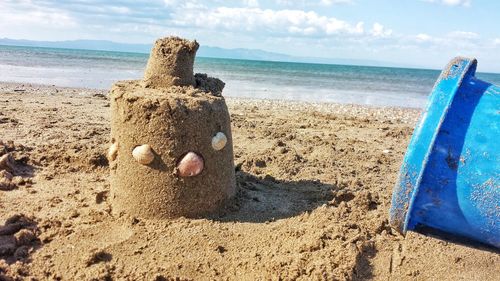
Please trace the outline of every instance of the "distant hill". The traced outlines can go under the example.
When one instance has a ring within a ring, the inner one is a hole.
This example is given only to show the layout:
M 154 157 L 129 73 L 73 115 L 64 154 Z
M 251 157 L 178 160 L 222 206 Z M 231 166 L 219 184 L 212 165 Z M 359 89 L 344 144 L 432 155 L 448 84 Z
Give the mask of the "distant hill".
M 80 40 L 58 41 L 43 41 L 21 40 L 4 38 L 0 38 L 0 45 L 21 46 L 39 47 L 56 48 L 79 49 L 94 50 L 113 51 L 126 52 L 145 53 L 149 53 L 151 45 L 145 44 L 127 44 L 114 42 L 110 41 L 100 40 Z
M 203 57 L 255 60 L 294 62 L 317 63 L 331 64 L 350 65 L 380 66 L 401 67 L 402 65 L 393 63 L 373 60 L 345 59 L 331 58 L 304 57 L 300 57 L 254 49 L 236 48 L 238 49 L 228 49 L 217 47 L 205 46 L 201 46 L 197 54 L 198 56 Z M 151 44 L 133 44 L 123 43 L 101 40 L 80 40 L 58 41 L 43 41 L 21 40 L 4 38 L 0 38 L 0 45 L 21 46 L 59 48 L 97 50 L 142 53 L 149 53 L 151 48 Z

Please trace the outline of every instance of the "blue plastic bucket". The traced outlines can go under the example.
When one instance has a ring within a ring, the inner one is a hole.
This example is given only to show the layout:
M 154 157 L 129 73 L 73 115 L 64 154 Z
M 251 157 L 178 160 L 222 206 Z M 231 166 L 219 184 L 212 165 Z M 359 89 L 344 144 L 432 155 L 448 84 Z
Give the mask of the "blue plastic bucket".
M 454 58 L 441 74 L 429 98 L 428 106 L 422 114 L 419 122 L 415 129 L 402 164 L 398 182 L 394 188 L 390 213 L 390 224 L 404 234 L 409 230 L 423 233 L 432 233 L 454 238 L 464 241 L 477 241 L 500 249 L 500 88 L 475 77 L 477 63 L 476 59 Z

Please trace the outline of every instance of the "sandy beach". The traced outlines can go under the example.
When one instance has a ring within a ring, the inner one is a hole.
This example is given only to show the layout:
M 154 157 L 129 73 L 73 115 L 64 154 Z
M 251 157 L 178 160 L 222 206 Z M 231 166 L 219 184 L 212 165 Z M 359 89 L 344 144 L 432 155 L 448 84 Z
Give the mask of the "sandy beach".
M 0 280 L 497 280 L 500 275 L 500 255 L 483 249 L 470 248 L 413 233 L 403 237 L 388 226 L 388 216 L 391 194 L 404 153 L 420 111 L 416 109 L 382 108 L 346 105 L 226 98 L 232 122 L 237 188 L 237 197 L 216 215 L 197 219 L 149 220 L 113 214 L 109 199 L 109 169 L 106 154 L 110 139 L 110 106 L 107 91 L 0 82 L 0 151 L 10 151 L 14 158 L 11 184 L 0 186 Z

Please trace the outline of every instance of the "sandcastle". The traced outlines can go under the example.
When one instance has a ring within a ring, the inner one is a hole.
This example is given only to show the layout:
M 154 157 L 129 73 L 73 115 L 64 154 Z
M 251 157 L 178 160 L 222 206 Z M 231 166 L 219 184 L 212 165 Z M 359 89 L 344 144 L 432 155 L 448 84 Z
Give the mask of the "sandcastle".
M 217 210 L 228 199 L 235 194 L 235 178 L 230 118 L 224 99 L 221 94 L 225 84 L 220 80 L 203 74 L 193 75 L 193 66 L 198 43 L 175 37 L 168 37 L 156 41 L 149 58 L 143 80 L 121 81 L 114 84 L 110 92 L 111 104 L 111 143 L 108 153 L 111 172 L 111 197 L 114 211 L 140 217 L 155 218 L 195 217 L 205 215 Z

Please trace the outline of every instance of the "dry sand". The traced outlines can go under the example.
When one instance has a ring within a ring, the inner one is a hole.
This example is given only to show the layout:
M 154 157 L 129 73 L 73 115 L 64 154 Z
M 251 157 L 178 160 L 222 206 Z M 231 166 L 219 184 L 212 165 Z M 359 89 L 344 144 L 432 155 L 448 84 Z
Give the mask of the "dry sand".
M 104 91 L 2 83 L 0 87 L 0 138 L 15 160 L 12 185 L 0 192 L 0 279 L 73 280 L 385 280 L 497 280 L 500 275 L 500 254 L 453 244 L 411 233 L 404 238 L 389 228 L 387 220 L 391 193 L 404 152 L 419 112 L 415 110 L 369 108 L 354 106 L 232 99 L 226 100 L 231 112 L 238 192 L 235 200 L 217 216 L 201 219 L 147 220 L 123 216 L 113 217 L 108 199 L 109 189 L 109 170 L 105 156 L 109 138 L 109 102 Z

